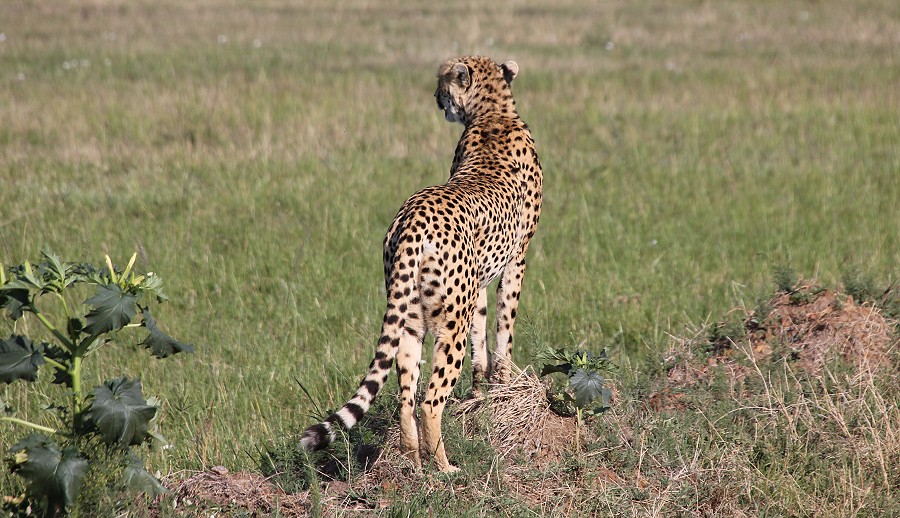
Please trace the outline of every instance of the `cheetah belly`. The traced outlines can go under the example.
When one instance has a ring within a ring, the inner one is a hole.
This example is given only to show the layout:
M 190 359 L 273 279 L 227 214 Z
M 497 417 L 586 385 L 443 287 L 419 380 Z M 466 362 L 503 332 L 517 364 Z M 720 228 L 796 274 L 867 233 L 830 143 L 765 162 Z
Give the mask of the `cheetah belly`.
M 479 282 L 480 288 L 483 288 L 503 272 L 504 268 L 512 258 L 514 249 L 516 249 L 513 236 L 509 235 L 498 239 L 482 250 L 481 263 L 479 270 Z

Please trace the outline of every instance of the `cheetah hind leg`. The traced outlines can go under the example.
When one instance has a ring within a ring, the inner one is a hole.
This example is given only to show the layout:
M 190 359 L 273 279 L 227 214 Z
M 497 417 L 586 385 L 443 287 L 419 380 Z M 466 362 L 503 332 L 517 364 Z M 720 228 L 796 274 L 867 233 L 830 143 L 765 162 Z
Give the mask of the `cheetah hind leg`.
M 460 369 L 457 365 L 457 358 L 461 359 L 464 352 L 465 333 L 452 333 L 448 340 L 437 339 L 434 355 L 434 369 L 421 406 L 422 432 L 422 441 L 427 454 L 433 458 L 436 465 L 441 472 L 455 472 L 460 469 L 450 464 L 446 454 L 442 433 L 442 415 L 449 395 L 458 380 Z M 454 352 L 459 356 L 454 356 Z
M 490 379 L 491 358 L 487 346 L 487 291 L 485 287 L 479 290 L 472 322 L 470 334 L 472 349 L 471 354 L 473 377 L 471 398 L 482 397 L 486 381 Z
M 420 448 L 418 424 L 415 415 L 415 400 L 420 370 L 420 362 L 422 354 L 422 343 L 424 336 L 424 330 L 417 336 L 404 330 L 400 342 L 396 365 L 399 387 L 399 398 L 400 450 L 417 468 L 421 468 Z
M 433 371 L 421 407 L 422 433 L 422 441 L 427 454 L 432 456 L 439 470 L 443 472 L 457 472 L 458 468 L 450 464 L 446 454 L 441 431 L 442 415 L 449 396 L 458 380 L 464 356 L 467 331 L 471 323 L 471 315 L 474 305 L 472 305 L 460 321 L 453 324 L 447 323 L 437 332 L 433 357 Z M 465 307 L 472 302 L 462 301 L 461 306 Z M 477 295 L 473 291 L 472 300 Z

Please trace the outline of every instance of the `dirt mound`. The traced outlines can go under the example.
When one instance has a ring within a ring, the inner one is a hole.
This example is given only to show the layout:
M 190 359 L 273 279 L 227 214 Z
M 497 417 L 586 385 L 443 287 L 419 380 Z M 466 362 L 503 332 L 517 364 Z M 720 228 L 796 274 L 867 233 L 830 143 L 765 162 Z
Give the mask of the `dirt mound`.
M 892 341 L 892 325 L 873 304 L 857 304 L 851 296 L 843 296 L 831 290 L 817 288 L 813 283 L 804 283 L 791 293 L 780 293 L 768 302 L 769 313 L 760 317 L 754 315 L 746 322 L 753 350 L 761 355 L 771 354 L 777 345 L 783 344 L 789 348 L 801 369 L 813 374 L 819 374 L 827 361 L 835 354 L 860 370 L 876 370 L 890 365 L 889 351 Z
M 802 282 L 789 292 L 780 292 L 748 313 L 736 308 L 724 321 L 697 331 L 693 337 L 677 339 L 666 360 L 670 366 L 666 378 L 668 386 L 652 395 L 648 401 L 652 409 L 680 409 L 684 407 L 679 394 L 671 389 L 709 381 L 713 370 L 727 372 L 732 381 L 741 379 L 759 365 L 785 362 L 812 376 L 818 376 L 830 362 L 841 361 L 859 371 L 875 371 L 892 367 L 892 352 L 897 343 L 895 322 L 885 317 L 877 307 L 869 303 L 859 304 L 852 297 L 819 287 L 813 282 Z
M 187 478 L 173 481 L 169 485 L 174 495 L 174 507 L 186 515 L 215 515 L 217 511 L 224 516 L 240 512 L 242 516 L 265 517 L 276 515 L 288 517 L 310 516 L 310 501 L 308 491 L 295 494 L 286 493 L 259 474 L 244 472 L 230 473 L 225 467 L 217 466 L 208 471 L 198 472 Z

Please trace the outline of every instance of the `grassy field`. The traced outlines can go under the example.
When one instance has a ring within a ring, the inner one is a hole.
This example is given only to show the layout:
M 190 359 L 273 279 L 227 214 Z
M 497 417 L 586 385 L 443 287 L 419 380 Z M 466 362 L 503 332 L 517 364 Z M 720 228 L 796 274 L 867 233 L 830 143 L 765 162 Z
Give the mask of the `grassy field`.
M 0 13 L 0 263 L 35 260 L 46 245 L 68 260 L 101 262 L 105 252 L 122 264 L 137 250 L 139 269 L 161 274 L 172 301 L 160 308 L 159 321 L 173 335 L 196 345 L 197 354 L 156 363 L 128 348 L 103 352 L 96 380 L 122 371 L 141 376 L 146 392 L 163 400 L 162 427 L 173 448 L 149 454 L 151 468 L 165 474 L 223 464 L 234 470 L 256 468 L 259 448 L 310 423 L 316 407 L 298 386 L 300 381 L 321 408 L 335 408 L 349 395 L 369 361 L 384 307 L 380 242 L 398 206 L 415 190 L 445 181 L 461 127 L 445 124 L 432 99 L 437 65 L 450 56 L 475 53 L 516 60 L 522 68 L 514 86 L 520 112 L 533 129 L 545 172 L 545 210 L 532 248 L 519 317 L 516 361 L 523 366 L 545 345 L 608 349 L 627 387 L 659 367 L 671 335 L 680 335 L 772 291 L 772 268 L 788 263 L 801 275 L 835 286 L 847 270 L 858 269 L 884 286 L 897 281 L 900 245 L 900 3 L 888 0 L 850 2 L 764 1 L 669 2 L 589 1 L 436 4 L 416 1 L 287 2 L 103 0 L 47 3 L 9 0 Z M 768 512 L 843 514 L 839 504 L 817 508 L 763 491 L 778 504 Z M 22 385 L 0 387 L 0 396 L 35 417 Z M 0 423 L 0 448 L 6 449 L 20 433 Z M 13 492 L 13 478 L 2 475 L 0 493 Z M 479 502 L 450 505 L 476 515 Z M 13 323 L 0 320 L 0 333 L 10 333 Z

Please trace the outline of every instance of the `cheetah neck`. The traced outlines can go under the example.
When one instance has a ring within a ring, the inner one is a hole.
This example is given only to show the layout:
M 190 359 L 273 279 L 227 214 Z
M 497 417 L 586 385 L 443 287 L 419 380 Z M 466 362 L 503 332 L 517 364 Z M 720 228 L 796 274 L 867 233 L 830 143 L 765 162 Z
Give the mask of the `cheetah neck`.
M 466 110 L 463 124 L 468 128 L 488 124 L 492 124 L 498 121 L 508 121 L 520 118 L 514 102 L 511 97 L 508 102 L 496 105 L 487 105 L 479 110 Z

